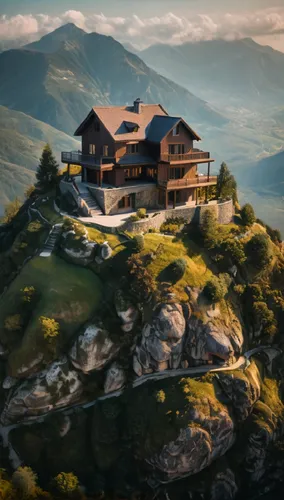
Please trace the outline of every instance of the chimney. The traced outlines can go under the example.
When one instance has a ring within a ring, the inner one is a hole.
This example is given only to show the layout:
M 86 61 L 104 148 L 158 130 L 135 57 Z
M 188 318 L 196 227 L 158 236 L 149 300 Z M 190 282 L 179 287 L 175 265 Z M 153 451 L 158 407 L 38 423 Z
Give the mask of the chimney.
M 134 102 L 134 112 L 138 114 L 142 113 L 141 112 L 142 106 L 141 106 L 143 103 L 140 98 L 137 98 Z

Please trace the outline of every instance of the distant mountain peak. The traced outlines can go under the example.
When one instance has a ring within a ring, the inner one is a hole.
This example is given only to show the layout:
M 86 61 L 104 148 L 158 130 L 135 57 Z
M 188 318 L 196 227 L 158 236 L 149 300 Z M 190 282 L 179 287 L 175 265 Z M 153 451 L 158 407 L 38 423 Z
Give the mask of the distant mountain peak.
M 24 47 L 26 49 L 46 53 L 52 53 L 57 51 L 61 46 L 64 42 L 77 40 L 82 38 L 87 33 L 82 29 L 78 27 L 73 23 L 68 23 L 63 25 L 51 32 L 44 36 L 39 40 L 35 42 L 29 44 Z
M 79 33 L 83 34 L 87 33 L 82 29 L 80 28 L 75 24 L 70 22 L 63 25 L 53 31 L 47 35 L 45 36 L 53 36 L 57 34 L 62 33 L 70 34 L 75 33 L 79 34 Z

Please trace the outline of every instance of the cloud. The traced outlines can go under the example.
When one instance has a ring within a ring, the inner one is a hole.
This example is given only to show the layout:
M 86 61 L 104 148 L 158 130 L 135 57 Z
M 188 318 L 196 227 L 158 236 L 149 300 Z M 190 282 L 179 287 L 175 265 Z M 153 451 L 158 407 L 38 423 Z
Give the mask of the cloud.
M 216 18 L 212 15 L 203 15 L 179 16 L 171 12 L 160 16 L 148 17 L 141 17 L 134 15 L 127 17 L 114 17 L 106 16 L 102 13 L 89 14 L 85 16 L 82 12 L 75 10 L 70 10 L 57 17 L 43 14 L 35 15 L 0 16 L 0 40 L 13 40 L 18 37 L 33 40 L 68 22 L 72 22 L 88 32 L 95 31 L 106 35 L 110 35 L 121 41 L 132 43 L 136 46 L 144 47 L 154 43 L 169 43 L 175 45 L 187 42 L 216 39 L 220 38 L 229 40 L 247 37 L 269 36 L 284 33 L 284 8 L 276 9 L 266 9 L 261 11 L 238 14 L 227 13 Z

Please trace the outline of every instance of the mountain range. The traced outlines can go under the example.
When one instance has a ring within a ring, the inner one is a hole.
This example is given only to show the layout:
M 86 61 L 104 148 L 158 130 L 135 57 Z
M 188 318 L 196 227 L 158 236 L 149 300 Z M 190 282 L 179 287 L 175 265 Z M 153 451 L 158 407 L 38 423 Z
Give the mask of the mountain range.
M 60 156 L 60 152 L 64 150 L 75 150 L 80 147 L 79 142 L 66 134 L 58 130 L 23 113 L 19 112 L 0 106 L 0 141 L 1 145 L 0 156 L 0 213 L 3 212 L 3 206 L 16 197 L 22 195 L 26 187 L 34 182 L 34 173 L 37 167 L 39 158 L 46 141 L 52 145 L 56 157 L 59 162 Z
M 216 160 L 214 169 L 216 173 L 222 160 L 228 162 L 241 183 L 248 177 L 241 174 L 258 160 L 281 150 L 284 140 L 284 54 L 267 47 L 263 47 L 248 39 L 229 42 L 219 40 L 178 46 L 156 45 L 138 53 L 130 43 L 125 47 L 111 37 L 94 33 L 87 33 L 72 24 L 68 24 L 21 48 L 3 51 L 0 55 L 0 113 L 2 142 L 6 145 L 0 153 L 0 164 L 3 168 L 0 180 L 0 205 L 23 191 L 22 182 L 25 186 L 30 183 L 44 142 L 50 141 L 58 157 L 61 149 L 77 149 L 79 143 L 72 138 L 74 131 L 93 105 L 112 105 L 131 104 L 137 96 L 148 103 L 161 103 L 171 114 L 184 117 L 200 134 L 204 140 L 201 147 L 209 151 Z
M 191 123 L 202 123 L 206 126 L 220 126 L 228 121 L 206 103 L 175 83 L 161 76 L 151 69 L 137 56 L 125 50 L 123 46 L 112 38 L 94 33 L 87 34 L 74 26 L 67 25 L 46 36 L 39 42 L 20 49 L 3 52 L 0 56 L 0 71 L 1 75 L 0 92 L 0 104 L 27 114 L 71 135 L 94 105 L 103 105 L 132 103 L 135 98 L 139 97 L 149 103 L 160 103 L 176 115 L 184 114 L 184 110 L 190 110 Z
M 284 101 L 284 53 L 275 50 L 268 46 L 263 46 L 258 44 L 249 37 L 241 40 L 229 41 L 221 40 L 203 41 L 196 43 L 186 43 L 176 46 L 161 44 L 153 45 L 138 54 L 149 65 L 168 78 L 173 78 L 178 83 L 202 98 L 206 98 L 210 102 L 219 104 L 243 106 L 251 108 L 271 111 L 271 107 L 277 106 Z

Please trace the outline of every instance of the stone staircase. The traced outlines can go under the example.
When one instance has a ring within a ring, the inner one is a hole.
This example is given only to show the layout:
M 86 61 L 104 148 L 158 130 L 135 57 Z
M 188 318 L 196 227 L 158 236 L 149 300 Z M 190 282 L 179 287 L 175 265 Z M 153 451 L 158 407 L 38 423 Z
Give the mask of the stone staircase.
M 81 198 L 84 200 L 88 207 L 89 208 L 91 217 L 102 215 L 102 212 L 99 206 L 96 201 L 92 196 L 89 191 L 85 191 L 80 193 Z
M 41 257 L 49 257 L 52 253 L 60 233 L 61 232 L 62 224 L 57 224 L 53 226 L 53 227 L 44 245 L 41 253 L 40 254 Z

